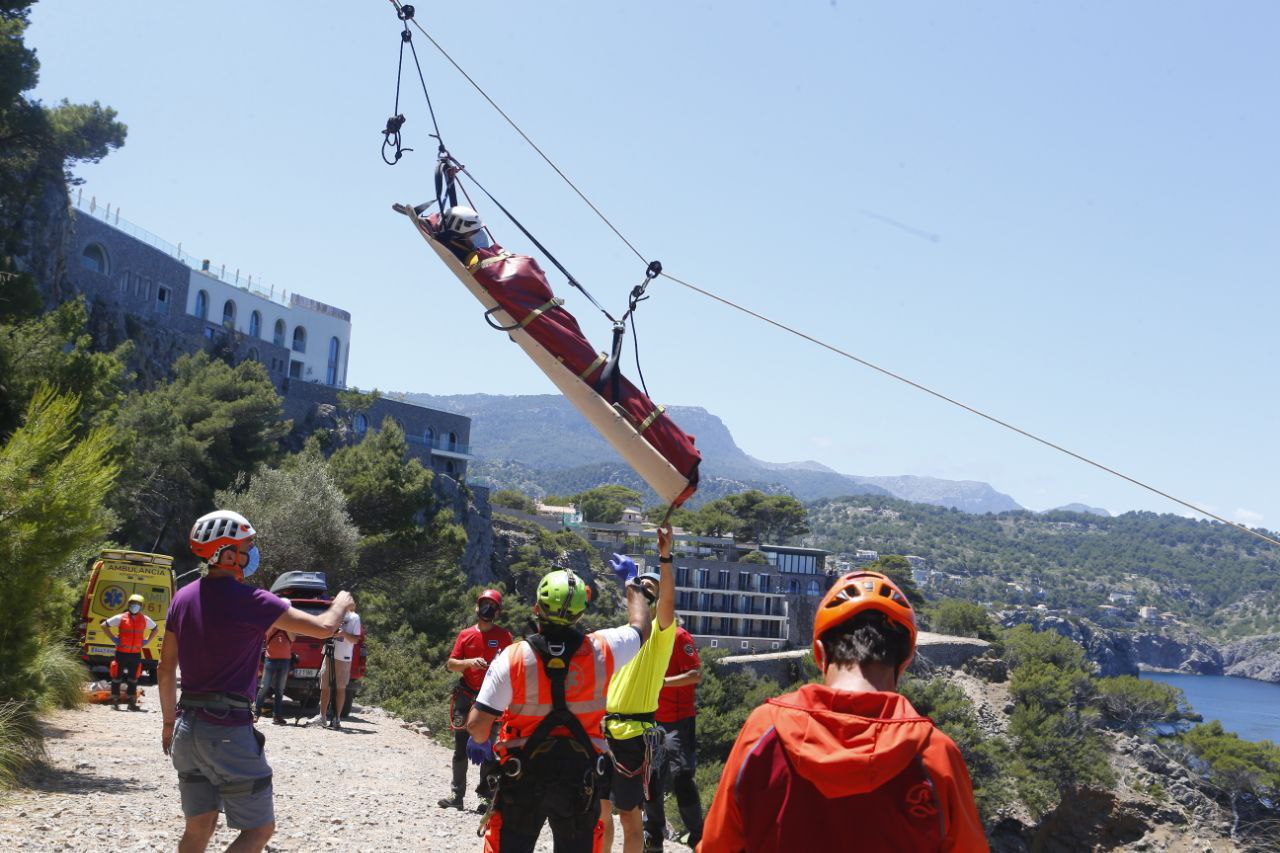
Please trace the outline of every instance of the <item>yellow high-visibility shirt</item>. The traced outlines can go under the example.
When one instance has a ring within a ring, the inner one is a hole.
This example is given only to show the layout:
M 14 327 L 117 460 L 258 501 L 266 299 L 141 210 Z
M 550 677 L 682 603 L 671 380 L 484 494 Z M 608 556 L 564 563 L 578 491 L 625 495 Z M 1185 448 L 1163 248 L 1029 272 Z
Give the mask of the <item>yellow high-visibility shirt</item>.
M 607 714 L 647 714 L 656 712 L 661 691 L 674 645 L 676 633 L 675 620 L 665 629 L 660 629 L 655 619 L 649 636 L 637 656 L 615 672 L 609 684 L 606 699 Z M 651 724 L 633 720 L 606 720 L 606 729 L 609 736 L 617 740 L 623 740 L 640 736 Z

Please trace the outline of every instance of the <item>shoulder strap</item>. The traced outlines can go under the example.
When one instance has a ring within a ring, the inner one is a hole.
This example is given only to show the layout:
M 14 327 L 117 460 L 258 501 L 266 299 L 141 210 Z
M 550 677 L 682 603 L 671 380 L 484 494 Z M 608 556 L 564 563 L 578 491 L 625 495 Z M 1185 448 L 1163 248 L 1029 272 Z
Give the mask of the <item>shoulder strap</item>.
M 592 755 L 595 751 L 595 747 L 580 720 L 568 707 L 566 696 L 566 680 L 570 663 L 584 642 L 589 642 L 584 634 L 574 629 L 552 642 L 544 634 L 534 633 L 525 638 L 538 656 L 540 665 L 547 676 L 552 688 L 552 710 L 536 727 L 523 748 L 526 755 L 532 755 L 553 729 L 563 726 L 567 728 L 575 739 Z M 591 651 L 595 654 L 594 646 Z

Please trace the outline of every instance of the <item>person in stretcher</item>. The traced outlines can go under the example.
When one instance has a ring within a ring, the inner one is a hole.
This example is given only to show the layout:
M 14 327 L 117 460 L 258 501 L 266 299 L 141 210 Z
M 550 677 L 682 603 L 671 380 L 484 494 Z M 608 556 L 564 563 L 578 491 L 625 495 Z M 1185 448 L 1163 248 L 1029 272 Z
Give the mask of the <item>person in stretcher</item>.
M 492 248 L 493 243 L 478 213 L 468 206 L 456 205 L 449 208 L 441 220 L 441 226 L 435 238 L 448 248 L 464 265 L 476 250 Z
M 686 434 L 645 394 L 623 375 L 617 365 L 621 338 L 615 334 L 614 354 L 600 352 L 590 344 L 575 317 L 564 306 L 564 300 L 555 296 L 543 271 L 533 257 L 506 252 L 494 241 L 476 210 L 457 204 L 446 208 L 442 215 L 425 213 L 429 203 L 413 208 L 419 233 L 454 256 L 466 270 L 463 274 L 486 294 L 480 300 L 490 308 L 485 314 L 490 326 L 506 333 L 521 332 L 559 363 L 553 369 L 568 371 L 602 399 L 628 424 L 633 438 L 637 434 L 654 450 L 653 466 L 640 470 L 641 476 L 665 477 L 664 469 L 685 480 L 681 486 L 669 483 L 658 492 L 677 506 L 696 490 L 699 455 L 692 436 Z M 513 325 L 505 326 L 494 323 L 491 315 L 500 308 Z

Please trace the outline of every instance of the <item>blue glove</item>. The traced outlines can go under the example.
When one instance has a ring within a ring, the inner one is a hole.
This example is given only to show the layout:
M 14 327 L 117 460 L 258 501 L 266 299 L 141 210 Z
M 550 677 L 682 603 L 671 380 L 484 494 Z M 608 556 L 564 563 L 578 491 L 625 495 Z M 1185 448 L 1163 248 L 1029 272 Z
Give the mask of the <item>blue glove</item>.
M 636 563 L 631 558 L 624 555 L 615 553 L 612 559 L 608 561 L 610 567 L 617 578 L 620 585 L 624 586 L 638 575 L 638 569 Z
M 466 754 L 471 763 L 478 766 L 484 761 L 495 761 L 495 754 L 492 744 L 488 741 L 480 743 L 475 742 L 473 738 L 468 737 L 466 748 Z

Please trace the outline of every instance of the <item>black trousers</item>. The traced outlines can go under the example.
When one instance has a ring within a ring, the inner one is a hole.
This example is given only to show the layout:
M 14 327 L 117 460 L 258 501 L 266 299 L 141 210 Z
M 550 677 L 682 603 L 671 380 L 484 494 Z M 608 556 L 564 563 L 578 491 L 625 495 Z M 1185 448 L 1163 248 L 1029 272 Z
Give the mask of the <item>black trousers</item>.
M 454 730 L 455 747 L 452 759 L 452 794 L 455 799 L 462 798 L 466 788 L 467 767 L 469 762 L 466 753 L 466 747 L 469 735 L 465 728 Z M 460 690 L 456 690 L 453 697 L 452 715 L 455 721 L 459 718 L 465 720 L 473 704 L 473 697 Z
M 676 732 L 680 742 L 680 756 L 666 756 L 667 768 L 659 768 L 651 777 L 650 788 L 650 799 L 644 803 L 644 830 L 646 835 L 655 839 L 663 839 L 666 825 L 664 801 L 667 769 L 671 767 L 672 793 L 675 795 L 681 820 L 690 834 L 690 845 L 694 846 L 701 840 L 703 825 L 703 815 L 698 791 L 694 777 L 696 766 L 696 734 L 695 717 L 690 716 L 671 723 L 657 723 L 664 732 Z
M 115 657 L 117 668 L 117 674 L 112 680 L 112 700 L 118 700 L 120 692 L 121 680 L 127 681 L 127 696 L 130 704 L 135 703 L 138 680 L 137 670 L 141 659 L 141 654 L 117 651 Z
M 503 782 L 511 788 L 499 794 L 498 811 L 494 818 L 502 824 L 495 834 L 492 822 L 486 840 L 491 842 L 496 833 L 498 853 L 533 853 L 539 836 L 544 826 L 549 824 L 553 840 L 553 853 L 591 853 L 599 820 L 601 786 L 599 777 L 588 799 L 569 780 L 580 779 L 580 773 L 588 770 L 589 765 L 579 765 L 563 777 L 529 778 L 514 783 Z M 563 815 L 567 812 L 574 813 L 569 817 L 550 817 L 551 813 Z

